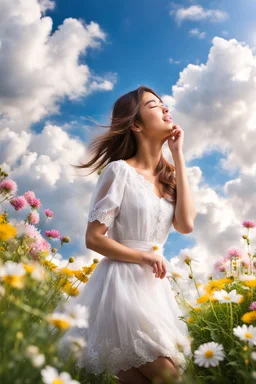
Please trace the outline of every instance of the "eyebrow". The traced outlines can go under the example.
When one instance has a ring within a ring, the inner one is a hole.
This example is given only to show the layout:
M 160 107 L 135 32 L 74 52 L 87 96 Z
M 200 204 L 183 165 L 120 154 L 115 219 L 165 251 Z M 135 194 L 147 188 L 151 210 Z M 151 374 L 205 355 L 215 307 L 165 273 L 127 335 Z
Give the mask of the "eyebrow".
M 157 101 L 153 99 L 148 101 L 143 105 L 145 106 L 149 103 L 153 101 L 154 102 L 155 102 Z M 163 103 L 161 100 L 159 101 L 162 103 Z

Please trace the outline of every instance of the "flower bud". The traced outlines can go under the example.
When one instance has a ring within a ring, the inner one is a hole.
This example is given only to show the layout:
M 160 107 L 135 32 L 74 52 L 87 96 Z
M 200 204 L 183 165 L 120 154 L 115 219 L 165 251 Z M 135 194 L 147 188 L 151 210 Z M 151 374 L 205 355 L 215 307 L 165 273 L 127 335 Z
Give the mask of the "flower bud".
M 64 236 L 61 238 L 61 242 L 64 243 L 69 243 L 70 241 L 70 237 L 66 236 Z
M 69 259 L 69 263 L 73 263 L 75 260 L 75 258 L 74 257 L 70 257 Z

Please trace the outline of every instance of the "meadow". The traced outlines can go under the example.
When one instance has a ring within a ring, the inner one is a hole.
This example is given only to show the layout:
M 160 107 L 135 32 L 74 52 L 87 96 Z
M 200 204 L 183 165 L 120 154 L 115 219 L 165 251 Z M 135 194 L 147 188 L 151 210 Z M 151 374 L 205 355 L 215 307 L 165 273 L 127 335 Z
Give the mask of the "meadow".
M 0 169 L 0 262 L 1 352 L 0 383 L 30 384 L 34 383 L 53 384 L 102 383 L 118 383 L 117 378 L 106 371 L 99 376 L 75 368 L 75 363 L 87 341 L 80 338 L 70 339 L 70 357 L 66 360 L 61 359 L 58 352 L 58 341 L 69 327 L 87 328 L 88 324 L 88 309 L 80 305 L 70 306 L 69 301 L 70 297 L 77 296 L 92 274 L 99 260 L 95 258 L 91 264 L 78 269 L 74 267 L 76 259 L 72 256 L 60 263 L 56 256 L 63 246 L 71 241 L 70 237 L 51 227 L 51 220 L 55 213 L 48 208 L 42 208 L 40 200 L 33 191 L 27 191 L 22 196 L 17 195 L 18 187 L 15 181 L 9 178 L 7 173 Z M 213 269 L 221 274 L 217 280 L 210 276 L 203 284 L 196 282 L 192 257 L 185 255 L 183 259 L 183 271 L 187 271 L 187 276 L 193 283 L 197 296 L 196 305 L 189 302 L 181 288 L 180 282 L 184 277 L 179 270 L 172 269 L 170 289 L 174 290 L 178 302 L 185 310 L 181 320 L 187 323 L 192 354 L 186 357 L 187 364 L 179 382 L 186 384 L 201 383 L 246 383 L 256 381 L 256 276 L 256 254 L 250 250 L 250 233 L 256 226 L 253 220 L 245 220 L 241 225 L 241 235 L 244 241 L 244 249 L 233 247 L 227 250 L 227 255 L 217 259 Z M 4 202 L 8 204 L 8 209 L 18 212 L 27 209 L 28 213 L 25 220 L 10 219 L 7 209 L 1 209 Z M 50 228 L 42 234 L 40 230 L 40 208 Z M 182 351 L 184 345 L 177 343 L 177 347 Z M 175 383 L 166 377 L 165 383 Z M 56 308 L 61 306 L 62 311 L 58 312 Z

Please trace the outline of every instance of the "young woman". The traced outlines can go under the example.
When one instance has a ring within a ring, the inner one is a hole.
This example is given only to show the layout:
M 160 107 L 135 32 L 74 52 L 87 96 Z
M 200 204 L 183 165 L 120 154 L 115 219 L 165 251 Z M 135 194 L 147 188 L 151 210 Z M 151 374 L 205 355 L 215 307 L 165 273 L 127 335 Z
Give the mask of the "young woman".
M 180 368 L 185 367 L 185 356 L 191 354 L 187 325 L 178 317 L 182 315 L 166 275 L 169 263 L 163 254 L 164 246 L 172 225 L 181 233 L 190 233 L 193 229 L 193 224 L 196 213 L 189 189 L 182 149 L 184 133 L 180 127 L 173 124 L 169 110 L 153 90 L 145 86 L 141 87 L 122 96 L 115 102 L 112 114 L 112 120 L 107 133 L 94 138 L 90 146 L 94 153 L 91 161 L 76 167 L 87 168 L 98 162 L 93 171 L 103 167 L 91 199 L 86 234 L 86 247 L 103 256 L 83 290 L 76 300 L 89 309 L 89 325 L 87 329 L 73 328 L 67 331 L 62 342 L 70 336 L 84 337 L 86 344 L 77 365 L 97 374 L 107 371 L 117 376 L 120 383 L 148 383 L 156 377 L 161 378 L 164 373 L 172 377 L 180 378 Z M 162 147 L 166 140 L 174 161 L 175 167 L 165 159 L 162 152 Z M 179 347 L 183 344 L 183 352 Z

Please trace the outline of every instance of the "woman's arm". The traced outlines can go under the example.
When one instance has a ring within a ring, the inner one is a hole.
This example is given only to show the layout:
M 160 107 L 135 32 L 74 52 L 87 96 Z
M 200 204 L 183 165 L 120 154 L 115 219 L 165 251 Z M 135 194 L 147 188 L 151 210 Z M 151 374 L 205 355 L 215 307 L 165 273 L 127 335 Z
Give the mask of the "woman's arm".
M 183 154 L 181 150 L 175 151 L 172 154 L 175 165 L 176 182 L 177 194 L 177 199 L 173 223 L 174 228 L 178 231 L 184 234 L 189 233 L 193 231 L 194 220 L 197 214 L 195 208 L 190 189 L 186 172 L 185 160 Z
M 142 250 L 138 250 L 130 248 L 104 235 L 108 229 L 106 225 L 98 221 L 94 221 L 88 223 L 86 235 L 86 248 L 94 251 L 98 253 L 111 259 L 117 260 L 125 262 L 138 263 L 147 264 L 151 262 L 150 253 Z

